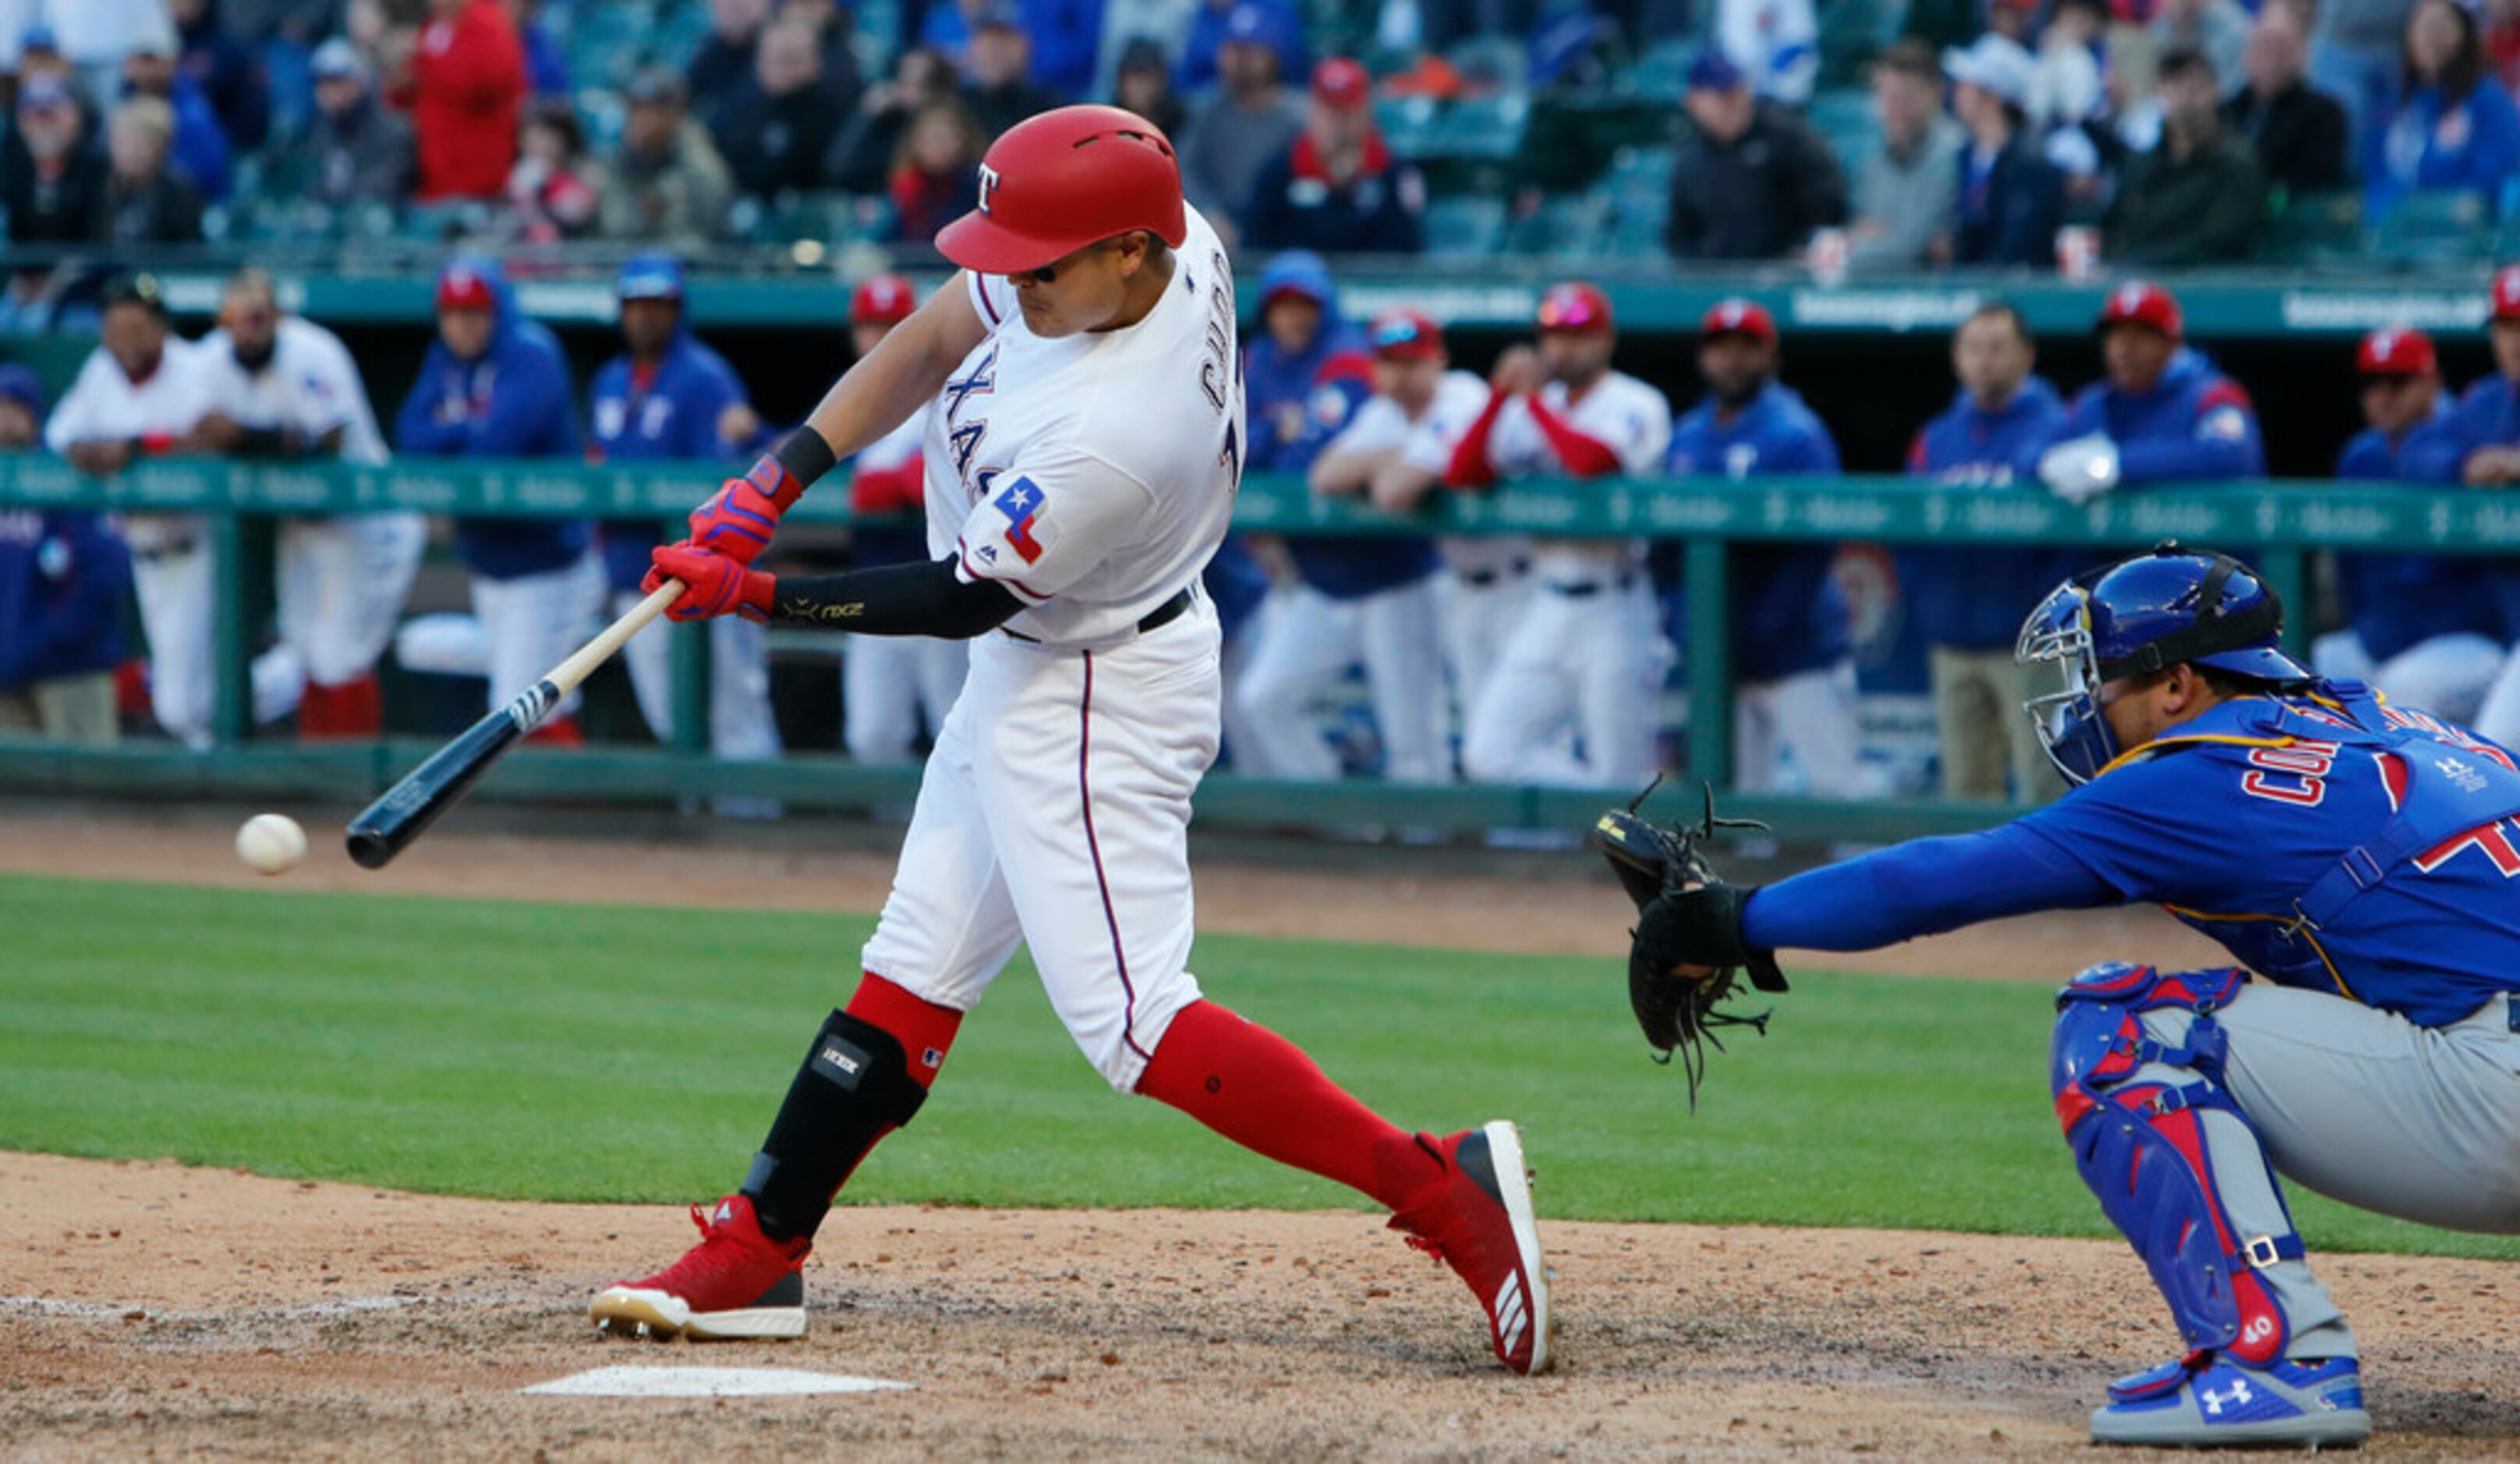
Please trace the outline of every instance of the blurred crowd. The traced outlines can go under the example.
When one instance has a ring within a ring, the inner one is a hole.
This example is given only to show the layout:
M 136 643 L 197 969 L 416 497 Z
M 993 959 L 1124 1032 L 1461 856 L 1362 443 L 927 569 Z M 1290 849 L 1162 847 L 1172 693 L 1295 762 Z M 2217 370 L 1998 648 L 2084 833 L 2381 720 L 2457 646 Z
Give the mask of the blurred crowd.
M 1804 261 L 1827 277 L 1849 269 L 2175 267 L 2267 255 L 2313 259 L 2372 249 L 2417 259 L 2491 254 L 2520 181 L 2520 118 L 2506 87 L 2520 65 L 2519 0 L 0 0 L 0 200 L 11 244 L 57 247 L 380 239 L 495 244 L 598 239 L 698 247 L 718 241 L 864 241 L 917 251 L 970 200 L 977 156 L 1012 121 L 1071 100 L 1112 101 L 1148 115 L 1177 140 L 1192 197 L 1234 244 L 1324 252 Z M 40 277 L 21 272 L 10 301 L 22 321 Z
M 1229 539 L 1204 576 L 1228 631 L 1227 749 L 1236 771 L 1265 777 L 1632 788 L 1673 759 L 1667 689 L 1689 636 L 1683 564 L 1643 541 L 1379 535 Z M 151 276 L 120 275 L 106 289 L 102 342 L 58 402 L 21 366 L 0 367 L 0 451 L 47 450 L 95 475 L 166 452 L 257 461 L 462 459 L 691 463 L 695 486 L 780 435 L 750 405 L 743 377 L 699 336 L 676 255 L 650 250 L 618 271 L 619 351 L 583 383 L 549 333 L 521 314 L 495 260 L 460 255 L 435 280 L 436 337 L 408 395 L 381 427 L 356 363 L 330 331 L 283 310 L 273 280 L 250 268 L 227 282 L 216 329 L 196 342 L 175 333 Z M 1891 470 L 1893 464 L 1843 464 L 1831 428 L 1786 381 L 1784 339 L 1766 309 L 1736 298 L 1708 310 L 1695 338 L 1700 396 L 1681 410 L 1656 384 L 1624 372 L 1611 296 L 1580 279 L 1547 289 L 1529 331 L 1481 376 L 1455 368 L 1443 326 L 1414 309 L 1351 320 L 1324 257 L 1296 249 L 1268 258 L 1245 349 L 1251 471 L 1301 476 L 1313 493 L 1404 513 L 1531 477 L 1674 484 Z M 637 595 L 657 523 L 459 518 L 442 537 L 471 582 L 471 617 L 405 617 L 405 599 L 430 531 L 418 514 L 395 512 L 287 520 L 278 539 L 274 636 L 253 666 L 251 714 L 308 738 L 376 736 L 386 723 L 376 664 L 483 678 L 489 707 L 505 704 Z M 1953 333 L 1951 405 L 1916 428 L 1905 471 L 1968 493 L 2049 495 L 2076 504 L 2154 486 L 2263 478 L 2261 427 L 2248 392 L 2188 340 L 2175 293 L 2138 281 L 2112 288 L 2096 319 L 2103 375 L 2070 393 L 2042 377 L 2024 320 L 2002 302 L 1978 308 Z M 0 512 L 0 725 L 91 743 L 138 718 L 197 747 L 212 741 L 215 544 L 197 515 Z M 1845 552 L 1825 542 L 1735 545 L 1727 584 L 1739 787 L 1847 797 L 1879 793 L 1861 739 Z M 2318 667 L 2520 743 L 2520 574 L 2490 558 L 2341 555 Z M 1929 649 L 1941 785 L 1950 796 L 2036 801 L 2055 787 L 2018 708 L 2028 691 L 2010 654 L 2024 609 L 2076 567 L 2081 552 L 1916 546 L 1894 555 L 1903 611 Z M 2374 332 L 2354 356 L 2366 428 L 2343 452 L 2340 478 L 2436 488 L 2520 484 L 2520 266 L 2497 276 L 2490 336 L 2497 370 L 2453 395 L 2423 333 Z M 862 762 L 904 763 L 935 732 L 962 678 L 959 643 L 850 637 L 844 652 L 840 742 Z M 919 558 L 930 423 L 922 413 L 849 465 L 855 563 Z M 731 616 L 712 625 L 711 740 L 727 759 L 780 755 L 763 628 Z M 662 624 L 634 639 L 626 656 L 637 706 L 656 739 L 671 738 L 674 705 Z M 908 280 L 878 273 L 851 293 L 851 345 L 864 355 L 917 305 Z M 563 745 L 585 740 L 572 701 L 536 733 Z M 148 654 L 123 642 L 124 603 L 135 595 Z

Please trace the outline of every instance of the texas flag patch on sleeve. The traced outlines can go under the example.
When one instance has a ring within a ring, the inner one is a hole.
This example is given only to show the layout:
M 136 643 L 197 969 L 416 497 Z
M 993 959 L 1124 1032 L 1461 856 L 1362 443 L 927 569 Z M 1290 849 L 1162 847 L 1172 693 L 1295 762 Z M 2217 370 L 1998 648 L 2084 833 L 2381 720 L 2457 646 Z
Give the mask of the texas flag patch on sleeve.
M 1026 564 L 1037 563 L 1048 548 L 1050 526 L 1045 515 L 1045 498 L 1039 487 L 1027 476 L 1018 476 L 992 501 L 992 507 L 1007 518 L 1008 524 L 1003 537 Z

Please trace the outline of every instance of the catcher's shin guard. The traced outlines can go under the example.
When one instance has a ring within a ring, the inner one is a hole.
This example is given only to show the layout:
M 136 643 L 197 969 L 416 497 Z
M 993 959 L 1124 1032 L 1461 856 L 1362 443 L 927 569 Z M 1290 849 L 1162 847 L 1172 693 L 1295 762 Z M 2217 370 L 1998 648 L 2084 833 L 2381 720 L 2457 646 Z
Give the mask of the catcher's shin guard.
M 776 1239 L 812 1236 L 829 1210 L 832 1198 L 868 1152 L 887 1131 L 907 1125 L 926 1098 L 926 1089 L 912 1079 L 901 1041 L 882 1028 L 842 1010 L 833 1010 L 819 1031 L 740 1190 L 753 1201 L 763 1231 Z
M 2051 1081 L 2058 1118 L 2083 1178 L 2145 1263 L 2188 1346 L 2262 1365 L 2283 1356 L 2299 1323 L 2332 1321 L 2332 1307 L 2324 1316 L 2294 1317 L 2265 1270 L 2305 1254 L 2254 1131 L 2222 1083 L 2226 1034 L 2211 1015 L 2230 1000 L 2245 979 L 2237 968 L 2163 974 L 2148 966 L 2109 962 L 2088 968 L 2060 992 L 2051 1046 Z M 2171 1007 L 2194 1013 L 2182 1043 L 2173 1046 L 2148 1035 L 2141 1014 Z M 2255 1192 L 2257 1176 L 2264 1176 L 2263 1196 L 2249 1205 L 2260 1224 L 2249 1228 L 2234 1220 L 2228 1191 L 2240 1182 Z M 2188 1081 L 2164 1081 L 2165 1068 Z

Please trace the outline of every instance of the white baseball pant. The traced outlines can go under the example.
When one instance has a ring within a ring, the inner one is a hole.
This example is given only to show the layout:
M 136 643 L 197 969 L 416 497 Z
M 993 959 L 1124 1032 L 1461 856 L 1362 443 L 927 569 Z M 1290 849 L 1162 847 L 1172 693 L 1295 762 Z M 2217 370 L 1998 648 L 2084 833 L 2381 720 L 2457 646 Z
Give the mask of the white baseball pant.
M 770 701 L 766 627 L 732 614 L 709 621 L 711 682 L 708 722 L 712 755 L 728 761 L 769 760 L 781 755 L 782 743 Z M 624 645 L 622 653 L 643 718 L 658 743 L 670 743 L 674 735 L 671 648 L 674 626 L 661 620 L 646 627 Z M 634 590 L 615 593 L 611 608 L 615 617 L 636 605 L 645 597 Z
M 968 643 L 937 638 L 850 636 L 844 648 L 842 664 L 842 740 L 851 759 L 872 766 L 900 766 L 912 763 L 917 736 L 922 725 L 939 733 L 964 685 L 968 663 Z
M 471 587 L 474 613 L 485 640 L 489 709 L 498 709 L 528 688 L 595 635 L 605 599 L 605 575 L 601 558 L 591 552 L 558 569 L 501 580 L 474 573 Z M 581 702 L 580 692 L 573 690 L 564 695 L 551 715 L 571 715 Z
M 1390 781 L 1436 785 L 1452 780 L 1441 688 L 1441 655 L 1434 578 L 1430 575 L 1408 585 L 1344 601 L 1302 584 L 1279 592 L 1268 612 L 1266 633 L 1233 693 L 1253 737 L 1251 771 L 1263 776 L 1328 782 L 1340 776 L 1339 761 L 1325 738 L 1317 705 L 1351 665 L 1362 658 Z
M 1744 792 L 1793 792 L 1816 797 L 1854 798 L 1864 794 L 1856 677 L 1851 659 L 1767 683 L 1737 685 L 1734 695 L 1735 787 Z
M 1603 789 L 1640 788 L 1655 772 L 1660 688 L 1673 657 L 1660 628 L 1655 599 L 1644 576 L 1635 573 L 1624 584 L 1608 581 L 1580 596 L 1548 586 L 1533 590 L 1473 707 L 1464 734 L 1463 763 L 1468 777 L 1481 781 Z
M 2318 638 L 2312 647 L 2313 666 L 2323 678 L 2363 681 L 2384 692 L 2391 702 L 2427 711 L 2450 721 L 2483 730 L 2483 712 L 2508 658 L 2503 646 L 2490 638 L 2469 631 L 2430 637 L 2376 664 L 2357 632 L 2348 629 Z M 2520 724 L 2520 700 L 2499 712 L 2506 723 Z
M 1449 568 L 1437 578 L 1437 606 L 1444 660 L 1452 679 L 1454 703 L 1464 731 L 1525 602 L 1534 592 L 1524 571 L 1504 567 L 1477 570 L 1472 577 Z
M 275 584 L 279 637 L 299 658 L 307 681 L 328 688 L 366 677 L 391 640 L 427 542 L 426 520 L 422 514 L 393 512 L 289 520 L 279 530 L 275 559 Z
M 927 763 L 890 895 L 862 956 L 864 968 L 933 1003 L 969 1011 L 1022 942 L 1028 946 L 1054 1007 L 1082 1050 L 1117 1090 L 1132 1091 L 1174 1016 L 1201 995 L 1186 964 L 1192 941 L 1193 898 L 1186 846 L 1192 792 L 1218 751 L 1220 705 L 1219 631 L 1211 603 L 1199 593 L 1191 610 L 1169 624 L 1104 651 L 1058 651 L 992 633 L 972 642 L 969 676 Z

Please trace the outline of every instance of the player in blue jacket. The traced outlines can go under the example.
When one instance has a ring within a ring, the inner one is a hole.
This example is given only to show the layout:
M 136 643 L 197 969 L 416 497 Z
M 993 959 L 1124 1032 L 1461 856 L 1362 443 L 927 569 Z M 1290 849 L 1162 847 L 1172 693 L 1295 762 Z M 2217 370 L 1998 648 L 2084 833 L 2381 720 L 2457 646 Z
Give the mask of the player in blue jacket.
M 2505 658 L 2490 561 L 2478 556 L 2380 553 L 2340 555 L 2336 566 L 2348 626 L 2314 643 L 2313 665 L 2323 677 L 2367 682 L 2396 701 L 2420 706 L 2457 723 L 2473 720 Z M 2390 329 L 2370 333 L 2358 347 L 2358 365 L 2366 426 L 2341 452 L 2336 477 L 2362 482 L 2420 482 L 2411 459 L 2439 461 L 2455 448 L 2433 342 L 2420 331 Z
M 694 335 L 687 318 L 681 261 L 667 252 L 648 252 L 627 259 L 615 281 L 625 351 L 599 369 L 590 391 L 591 424 L 590 461 L 602 464 L 664 461 L 713 463 L 750 451 L 753 419 L 741 382 L 727 361 Z M 738 617 L 722 617 L 711 625 L 709 731 L 712 750 L 722 760 L 758 760 L 778 757 L 782 747 L 770 704 L 765 628 Z M 657 623 L 632 639 L 622 651 L 643 716 L 660 742 L 673 736 L 669 627 Z M 601 528 L 608 584 L 616 615 L 635 604 L 654 548 L 663 541 L 658 523 L 637 519 L 605 521 Z
M 396 423 L 397 448 L 405 457 L 489 459 L 581 458 L 569 371 L 558 342 L 547 329 L 524 318 L 496 263 L 480 256 L 458 256 L 442 270 L 435 290 L 438 331 Z M 504 706 L 583 643 L 600 614 L 605 580 L 587 521 L 571 519 L 472 517 L 456 522 L 456 548 L 472 574 L 472 601 L 487 643 L 488 705 Z M 564 745 L 583 743 L 572 691 L 532 736 Z
M 2443 430 L 2426 433 L 2410 442 L 2402 454 L 2403 471 L 2413 480 L 2437 485 L 2463 484 L 2476 488 L 2507 489 L 2520 484 L 2520 265 L 2503 267 L 2493 279 L 2489 334 L 2497 371 L 2469 385 Z M 2475 728 L 2488 738 L 2508 744 L 2520 738 L 2520 656 L 2508 657 L 2475 716 Z M 2503 560 L 2490 561 L 2484 575 L 2498 609 L 2500 636 L 2507 643 L 2520 635 L 2520 570 Z
M 1730 556 L 1736 784 L 1747 792 L 1788 787 L 1819 796 L 1856 796 L 1861 790 L 1856 689 L 1846 600 L 1831 572 L 1837 547 L 1830 544 L 1774 542 L 1737 545 Z M 1778 381 L 1778 334 L 1770 313 L 1752 302 L 1727 301 L 1712 308 L 1700 324 L 1699 367 L 1709 393 L 1676 424 L 1668 460 L 1671 473 L 1742 479 L 1782 474 L 1837 475 L 1842 466 L 1830 431 L 1796 392 Z M 1675 596 L 1673 641 L 1685 647 L 1684 599 Z M 1785 776 L 1789 759 L 1800 778 Z
M 53 742 L 107 746 L 118 738 L 113 674 L 124 655 L 120 611 L 131 581 L 128 550 L 97 512 L 0 510 L 0 732 L 34 732 Z M 22 452 L 40 448 L 45 402 L 39 381 L 27 366 L 0 363 L 0 451 Z
M 2115 1383 L 2091 1421 L 2096 1442 L 2144 1444 L 2357 1443 L 2368 1434 L 2353 1333 L 2306 1261 L 2274 1173 L 2354 1206 L 2448 1228 L 2520 1234 L 2520 776 L 2506 750 L 2420 710 L 2386 703 L 2362 684 L 2319 680 L 2278 650 L 2282 608 L 2255 573 L 2229 557 L 2165 546 L 2058 585 L 2024 623 L 2019 653 L 2052 688 L 2027 704 L 2070 791 L 2059 801 L 1992 831 L 1912 841 L 1751 891 L 1712 884 L 1654 899 L 1641 914 L 1630 979 L 1646 989 L 1736 964 L 1775 984 L 1777 950 L 1863 951 L 1993 918 L 2152 902 L 2226 947 L 2242 967 L 2176 973 L 2114 960 L 2088 968 L 2060 993 L 2050 1051 L 2054 1109 L 2082 1176 L 2148 1266 L 2189 1350 L 2182 1358 Z
M 1902 600 L 1930 646 L 1930 671 L 1938 737 L 1941 791 L 1946 798 L 2005 799 L 2008 768 L 2013 799 L 2042 802 L 2052 782 L 2039 742 L 2017 709 L 2029 686 L 2012 653 L 2019 627 L 2013 612 L 2088 558 L 2068 564 L 2057 551 L 1997 551 L 1920 546 L 1901 547 L 1896 555 Z M 2025 322 L 2015 308 L 1999 302 L 1979 307 L 1954 333 L 1953 361 L 1961 385 L 1951 407 L 1920 429 L 1909 450 L 1908 472 L 1944 486 L 1995 493 L 2037 491 L 2037 458 L 2055 438 L 2066 412 L 2050 383 L 2034 374 L 2035 346 Z
M 2259 424 L 2246 392 L 2183 343 L 2183 318 L 2175 296 L 2157 285 L 2132 281 L 2112 290 L 2098 320 L 2106 378 L 2078 393 L 2062 430 L 2064 438 L 2040 459 L 2040 475 L 2057 495 L 2079 505 L 2118 487 L 2262 477 L 2266 468 Z

